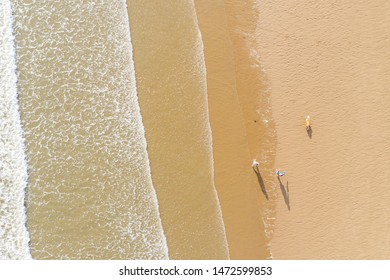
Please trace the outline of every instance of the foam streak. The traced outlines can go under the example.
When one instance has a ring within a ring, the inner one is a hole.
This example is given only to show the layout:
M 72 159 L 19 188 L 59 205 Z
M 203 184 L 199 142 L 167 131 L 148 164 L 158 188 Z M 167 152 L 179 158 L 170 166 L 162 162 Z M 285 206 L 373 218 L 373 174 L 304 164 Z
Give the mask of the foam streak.
M 17 95 L 17 87 L 14 38 L 12 32 L 12 14 L 11 5 L 9 0 L 0 2 L 0 259 L 26 259 L 31 258 L 28 245 L 29 241 L 29 236 L 25 225 L 26 221 L 26 217 L 24 204 L 25 190 L 27 183 L 27 171 L 24 151 L 23 134 L 20 120 Z

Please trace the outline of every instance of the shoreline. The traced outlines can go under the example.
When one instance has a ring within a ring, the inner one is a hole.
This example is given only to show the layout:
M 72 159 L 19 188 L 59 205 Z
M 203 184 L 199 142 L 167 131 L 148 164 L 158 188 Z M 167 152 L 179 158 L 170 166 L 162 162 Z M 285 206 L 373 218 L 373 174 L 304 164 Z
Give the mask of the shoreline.
M 156 190 L 162 223 L 167 241 L 170 259 L 228 259 L 229 255 L 222 216 L 214 184 L 212 144 L 207 104 L 206 76 L 202 50 L 202 45 L 193 4 L 188 1 L 174 1 L 170 3 L 148 3 L 138 0 L 128 2 L 128 10 L 132 40 L 138 97 L 146 136 L 153 183 Z
M 203 40 L 207 73 L 208 98 L 209 102 L 210 122 L 212 129 L 215 178 L 215 183 L 222 210 L 229 246 L 231 259 L 256 259 L 264 256 L 261 246 L 265 241 L 258 233 L 264 231 L 258 214 L 255 184 L 251 172 L 245 167 L 251 161 L 247 144 L 246 135 L 236 90 L 234 64 L 232 53 L 232 47 L 229 41 L 229 36 L 227 28 L 226 16 L 223 12 L 223 1 L 200 1 L 195 1 L 198 20 Z
M 251 67 L 256 63 L 250 56 L 250 51 L 247 47 L 247 41 L 234 31 L 247 27 L 240 21 L 232 21 L 232 17 L 236 17 L 240 9 L 234 6 L 229 6 L 229 14 L 223 1 L 214 1 L 196 0 L 195 4 L 200 28 L 204 45 L 207 75 L 210 121 L 212 129 L 216 187 L 220 201 L 230 249 L 230 255 L 232 259 L 264 259 L 271 258 L 268 246 L 272 234 L 273 200 L 273 191 L 270 186 L 270 176 L 272 168 L 272 150 L 266 141 L 272 141 L 267 122 L 270 116 L 261 102 L 268 98 L 262 79 L 255 74 L 261 69 Z M 252 158 L 258 158 L 261 163 L 261 171 L 257 176 L 251 167 Z M 252 90 L 250 96 L 246 94 L 249 88 L 253 86 L 260 91 Z M 246 76 L 245 82 L 235 80 L 237 76 L 241 79 Z M 259 146 L 255 143 L 260 139 L 264 144 Z
M 260 59 L 260 49 L 257 48 L 258 39 L 257 32 L 258 12 L 257 0 L 252 0 L 245 3 L 239 0 L 224 0 L 228 23 L 228 28 L 234 51 L 235 70 L 237 83 L 236 88 L 239 102 L 244 120 L 248 144 L 251 160 L 248 164 L 248 170 L 253 159 L 256 158 L 260 164 L 260 176 L 252 175 L 256 181 L 256 187 L 259 191 L 259 195 L 257 196 L 258 204 L 264 226 L 265 242 L 264 247 L 267 252 L 266 259 L 272 259 L 272 252 L 270 249 L 270 244 L 273 234 L 276 211 L 276 189 L 274 183 L 274 174 L 276 142 L 276 135 L 271 103 L 271 94 L 267 75 L 263 70 L 263 66 Z

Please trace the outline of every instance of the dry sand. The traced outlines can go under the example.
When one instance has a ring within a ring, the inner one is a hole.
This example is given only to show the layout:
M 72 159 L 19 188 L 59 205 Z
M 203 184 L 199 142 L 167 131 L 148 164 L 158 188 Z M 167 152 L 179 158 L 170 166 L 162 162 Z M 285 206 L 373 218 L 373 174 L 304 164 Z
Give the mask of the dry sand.
M 266 72 L 271 86 L 272 106 L 277 132 L 276 166 L 287 170 L 287 175 L 282 178 L 278 195 L 276 223 L 271 246 L 274 259 L 390 259 L 390 141 L 390 116 L 389 112 L 390 100 L 390 1 L 318 1 L 312 0 L 298 1 L 259 1 L 258 48 L 261 52 L 261 61 Z M 305 115 L 311 115 L 313 132 L 311 139 L 305 129 Z M 275 178 L 275 183 L 279 188 L 279 183 Z M 281 195 L 284 188 L 285 198 Z M 291 206 L 290 212 L 286 204 Z

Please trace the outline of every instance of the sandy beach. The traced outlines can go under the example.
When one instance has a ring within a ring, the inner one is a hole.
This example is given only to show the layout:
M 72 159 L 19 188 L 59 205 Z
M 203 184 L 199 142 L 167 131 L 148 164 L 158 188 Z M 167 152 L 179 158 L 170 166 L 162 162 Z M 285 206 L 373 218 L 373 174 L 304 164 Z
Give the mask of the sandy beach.
M 388 139 L 390 135 L 390 117 L 388 110 L 390 103 L 389 87 L 390 57 L 389 47 L 390 41 L 390 3 L 386 1 L 341 1 L 335 2 L 301 1 L 259 1 L 259 19 L 257 28 L 258 48 L 261 54 L 261 61 L 270 83 L 272 112 L 276 125 L 277 134 L 276 167 L 287 170 L 287 174 L 275 183 L 278 193 L 275 229 L 271 245 L 273 259 L 390 259 L 390 230 L 390 191 L 388 187 L 390 183 L 390 145 Z M 307 134 L 305 128 L 305 119 L 308 114 L 312 120 L 312 138 Z
M 252 160 L 247 139 L 247 132 L 243 115 L 237 93 L 236 84 L 235 60 L 233 46 L 230 38 L 228 22 L 223 1 L 196 0 L 195 3 L 200 30 L 202 35 L 207 73 L 207 81 L 210 123 L 212 131 L 215 178 L 215 183 L 222 210 L 231 259 L 266 259 L 269 255 L 263 220 L 263 203 L 264 197 L 253 170 L 249 167 Z
M 390 93 L 390 1 L 245 0 L 91 1 L 7 0 L 0 4 L 0 78 L 2 86 L 0 92 L 0 259 L 109 259 L 233 260 L 390 259 Z M 253 159 L 258 161 L 258 168 L 252 168 Z M 286 172 L 278 178 L 276 169 Z
M 352 4 L 346 1 L 320 4 L 314 1 L 307 1 L 297 4 L 293 1 L 226 1 L 210 3 L 198 0 L 196 4 L 199 23 L 205 48 L 211 126 L 213 130 L 213 149 L 215 160 L 215 179 L 223 213 L 232 259 L 250 255 L 245 243 L 261 242 L 262 258 L 285 259 L 386 259 L 390 257 L 388 233 L 390 229 L 388 201 L 390 197 L 389 184 L 389 144 L 387 139 L 390 134 L 388 109 L 390 98 L 386 91 L 390 83 L 386 76 L 390 71 L 389 56 L 389 5 L 384 2 L 368 3 L 362 1 Z M 253 189 L 261 190 L 249 165 L 250 158 L 257 158 L 260 162 L 263 185 L 269 200 Z M 250 239 L 259 216 L 263 217 L 265 234 L 257 239 Z M 243 217 L 231 214 L 245 202 L 249 213 L 241 211 Z M 305 128 L 305 119 L 310 114 L 312 130 L 308 133 Z M 286 170 L 286 175 L 277 179 L 274 168 Z M 245 226 L 240 231 L 234 230 L 244 216 Z M 246 181 L 251 188 L 245 190 L 252 200 L 241 192 Z M 257 207 L 261 213 L 255 218 L 252 207 Z M 255 204 L 252 195 L 258 197 Z M 270 241 L 270 249 L 265 248 Z

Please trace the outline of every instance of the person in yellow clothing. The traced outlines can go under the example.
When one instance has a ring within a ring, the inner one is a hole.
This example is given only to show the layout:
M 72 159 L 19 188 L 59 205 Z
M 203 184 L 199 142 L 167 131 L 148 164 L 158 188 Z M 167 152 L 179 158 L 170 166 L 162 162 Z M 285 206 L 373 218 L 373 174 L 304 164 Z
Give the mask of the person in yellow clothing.
M 307 131 L 311 130 L 311 125 L 310 116 L 307 116 L 306 121 L 306 129 Z

